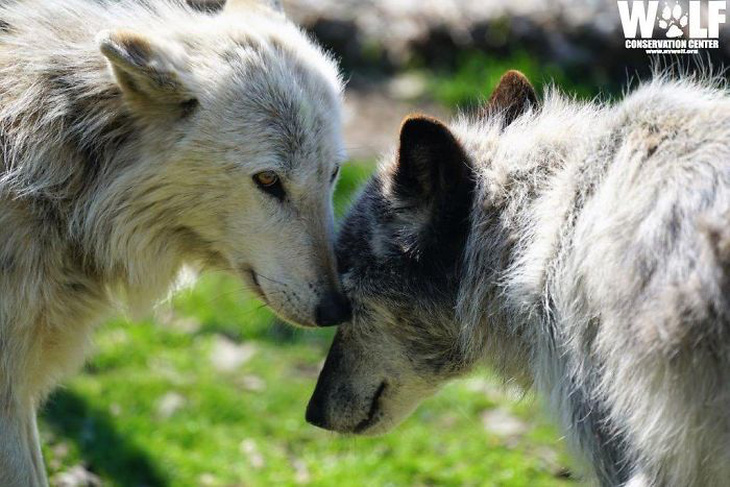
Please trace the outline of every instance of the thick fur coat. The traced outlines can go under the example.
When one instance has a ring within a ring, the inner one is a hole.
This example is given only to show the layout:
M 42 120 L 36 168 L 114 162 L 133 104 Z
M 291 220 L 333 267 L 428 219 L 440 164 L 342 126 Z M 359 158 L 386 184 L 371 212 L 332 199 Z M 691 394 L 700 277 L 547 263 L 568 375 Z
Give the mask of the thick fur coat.
M 339 237 L 338 252 L 345 287 L 353 302 L 354 320 L 340 328 L 308 410 L 309 422 L 337 431 L 377 433 L 394 426 L 440 384 L 484 362 L 542 394 L 602 486 L 722 486 L 730 476 L 730 160 L 730 95 L 720 83 L 687 78 L 677 80 L 659 76 L 615 103 L 576 102 L 552 89 L 540 103 L 522 75 L 508 73 L 480 117 L 463 117 L 448 126 L 431 119 L 414 118 L 404 122 L 398 154 L 385 162 L 353 208 Z
M 196 11 L 182 1 L 21 0 L 2 3 L 0 21 L 0 485 L 29 487 L 46 484 L 35 424 L 35 410 L 55 384 L 81 364 L 91 329 L 122 301 L 141 311 L 166 294 L 184 265 L 232 271 L 284 318 L 305 325 L 336 321 L 343 314 L 332 249 L 332 189 L 342 156 L 339 109 L 342 87 L 336 64 L 283 16 L 278 2 L 232 0 L 223 12 Z

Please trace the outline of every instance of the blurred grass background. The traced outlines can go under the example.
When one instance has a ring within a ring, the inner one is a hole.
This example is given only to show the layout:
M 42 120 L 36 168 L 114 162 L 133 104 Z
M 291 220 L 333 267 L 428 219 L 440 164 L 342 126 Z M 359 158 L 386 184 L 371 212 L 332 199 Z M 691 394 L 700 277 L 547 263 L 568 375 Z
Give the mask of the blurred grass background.
M 95 349 L 85 370 L 53 395 L 43 411 L 40 427 L 51 483 L 57 487 L 104 486 L 146 487 L 310 485 L 323 486 L 557 486 L 576 483 L 562 439 L 542 413 L 535 398 L 509 388 L 485 370 L 454 383 L 426 403 L 396 431 L 382 438 L 344 438 L 319 430 L 304 423 L 304 411 L 332 335 L 332 330 L 299 331 L 277 322 L 270 312 L 243 292 L 241 284 L 230 276 L 215 273 L 204 276 L 195 286 L 161 305 L 152 319 L 135 323 L 119 318 L 100 328 L 95 336 Z M 446 114 L 458 107 L 470 107 L 484 100 L 506 69 L 521 69 L 541 89 L 551 80 L 578 97 L 592 97 L 600 92 L 599 85 L 564 66 L 542 62 L 519 49 L 498 57 L 467 47 L 446 65 L 434 66 L 415 60 L 387 77 L 413 75 L 426 82 L 417 99 L 439 106 Z M 337 216 L 341 217 L 358 188 L 375 168 L 371 157 L 350 163 L 343 170 L 336 197 Z M 616 85 L 604 85 L 603 93 L 615 93 Z

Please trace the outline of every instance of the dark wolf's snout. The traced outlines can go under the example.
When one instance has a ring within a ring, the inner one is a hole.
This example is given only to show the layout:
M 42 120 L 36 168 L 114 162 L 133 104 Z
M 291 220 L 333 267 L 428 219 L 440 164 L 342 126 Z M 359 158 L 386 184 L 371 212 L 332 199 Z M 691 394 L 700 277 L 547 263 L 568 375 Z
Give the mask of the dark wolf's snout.
M 315 426 L 332 431 L 343 431 L 337 420 L 341 414 L 340 408 L 347 409 L 354 401 L 347 382 L 341 374 L 345 373 L 348 366 L 342 344 L 341 330 L 338 330 L 318 379 L 316 386 L 307 408 L 305 417 L 307 422 Z
M 380 403 L 385 387 L 382 376 L 376 373 L 377 366 L 367 361 L 363 352 L 352 340 L 345 329 L 340 328 L 335 337 L 307 408 L 306 419 L 310 424 L 331 431 L 360 434 L 366 431 L 380 419 Z
M 324 403 L 322 396 L 315 393 L 310 400 L 306 410 L 305 418 L 308 423 L 314 426 L 327 430 L 333 430 L 328 425 L 326 418 Z
M 329 430 L 335 430 L 328 417 L 330 413 L 327 411 L 331 408 L 330 397 L 336 385 L 336 374 L 341 365 L 342 354 L 341 351 L 340 340 L 336 337 L 331 347 L 322 370 L 319 376 L 312 396 L 308 404 L 305 417 L 306 421 L 314 426 Z
M 352 315 L 352 309 L 349 301 L 341 292 L 328 292 L 322 299 L 317 306 L 315 312 L 315 318 L 317 326 L 326 327 L 339 325 L 351 319 Z

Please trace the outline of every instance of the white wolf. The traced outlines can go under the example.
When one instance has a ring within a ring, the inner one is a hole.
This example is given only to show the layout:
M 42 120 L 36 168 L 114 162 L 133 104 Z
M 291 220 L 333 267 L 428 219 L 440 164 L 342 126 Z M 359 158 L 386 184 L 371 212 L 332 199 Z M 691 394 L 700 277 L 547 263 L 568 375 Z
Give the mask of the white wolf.
M 35 410 L 53 385 L 81 362 L 92 326 L 100 321 L 118 297 L 126 298 L 135 309 L 149 305 L 167 291 L 184 264 L 235 272 L 284 319 L 304 325 L 334 324 L 347 318 L 350 309 L 339 290 L 332 248 L 332 190 L 343 154 L 340 129 L 341 79 L 336 64 L 301 31 L 286 19 L 277 2 L 233 0 L 222 13 L 195 11 L 183 1 L 22 0 L 2 3 L 0 20 L 0 486 L 43 486 L 46 482 L 36 431 Z
M 726 486 L 730 479 L 730 123 L 730 97 L 725 87 L 699 80 L 659 78 L 644 85 L 616 104 L 579 103 L 552 92 L 540 107 L 528 81 L 516 72 L 505 75 L 480 120 L 464 118 L 448 127 L 432 119 L 412 118 L 403 125 L 398 156 L 386 162 L 349 214 L 336 247 L 345 289 L 352 299 L 355 320 L 339 329 L 306 415 L 309 422 L 342 432 L 377 433 L 393 427 L 442 382 L 464 373 L 482 360 L 544 395 L 603 486 Z

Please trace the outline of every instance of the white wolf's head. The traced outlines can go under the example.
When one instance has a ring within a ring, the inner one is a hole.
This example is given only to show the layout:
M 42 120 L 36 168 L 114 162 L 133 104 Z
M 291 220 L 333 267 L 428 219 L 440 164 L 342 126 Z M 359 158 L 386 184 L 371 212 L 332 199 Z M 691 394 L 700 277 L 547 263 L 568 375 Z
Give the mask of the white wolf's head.
M 126 173 L 137 189 L 122 204 L 132 205 L 140 214 L 155 212 L 156 220 L 143 223 L 167 228 L 171 246 L 180 246 L 210 266 L 228 269 L 239 275 L 283 319 L 306 326 L 338 324 L 349 317 L 349 305 L 340 292 L 332 246 L 333 232 L 332 192 L 343 156 L 340 127 L 341 80 L 336 65 L 277 9 L 277 3 L 266 4 L 248 0 L 232 0 L 224 12 L 214 15 L 196 14 L 196 25 L 157 26 L 158 31 L 108 30 L 96 37 L 135 122 L 142 126 L 134 144 L 145 164 Z M 190 23 L 190 11 L 180 21 Z
M 478 185 L 471 146 L 458 139 L 447 126 L 434 119 L 415 116 L 403 124 L 397 158 L 387 162 L 366 188 L 346 219 L 338 239 L 337 250 L 345 291 L 352 300 L 353 321 L 340 326 L 307 410 L 307 420 L 317 426 L 345 433 L 374 434 L 386 431 L 399 423 L 425 398 L 437 390 L 444 382 L 469 370 L 475 362 L 460 341 L 461 328 L 456 315 L 459 288 L 465 264 L 464 254 L 472 223 L 470 215 Z M 498 131 L 501 123 L 509 123 L 538 102 L 533 89 L 521 74 L 510 72 L 502 78 L 483 114 Z

